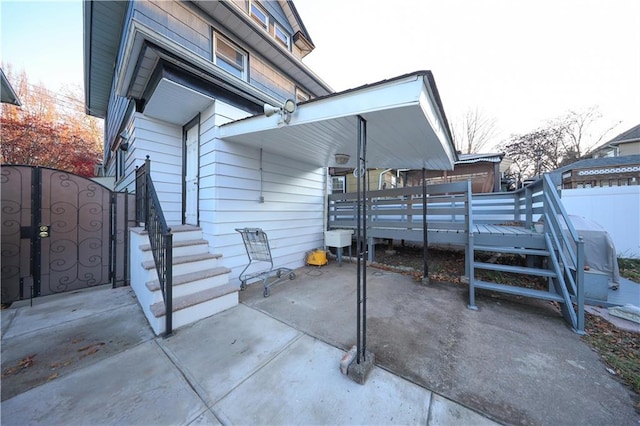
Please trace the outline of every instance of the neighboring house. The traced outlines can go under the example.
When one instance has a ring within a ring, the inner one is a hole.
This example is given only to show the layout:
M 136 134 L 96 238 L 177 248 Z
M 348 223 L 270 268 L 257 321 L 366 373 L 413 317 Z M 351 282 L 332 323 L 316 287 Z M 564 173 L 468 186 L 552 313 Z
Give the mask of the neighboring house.
M 594 158 L 607 157 L 616 157 L 634 155 L 640 155 L 640 124 L 620 134 L 603 145 L 596 148 L 590 153 L 590 157 Z
M 502 191 L 501 178 L 512 162 L 504 158 L 504 153 L 486 153 L 484 154 L 458 154 L 458 160 L 454 162 L 454 170 L 426 170 L 427 184 L 435 184 L 471 180 L 473 193 L 483 193 L 498 192 Z M 418 186 L 422 184 L 422 170 L 395 169 L 375 169 L 367 171 L 371 190 L 396 188 L 407 186 Z M 356 182 L 351 169 L 339 168 L 333 168 L 330 172 L 332 179 L 332 192 L 356 192 Z
M 550 173 L 552 179 L 557 186 L 563 189 L 627 186 L 640 185 L 640 154 L 632 155 L 605 157 L 584 159 L 560 168 Z
M 144 165 L 147 154 L 150 158 L 150 173 L 168 224 L 198 226 L 210 252 L 223 255 L 222 264 L 231 269 L 229 280 L 237 287 L 239 273 L 248 262 L 242 239 L 234 228 L 263 227 L 269 237 L 274 265 L 293 268 L 304 265 L 305 252 L 324 245 L 328 189 L 327 166 L 356 167 L 357 128 L 366 126 L 367 160 L 373 167 L 399 167 L 451 169 L 456 156 L 445 114 L 432 74 L 428 71 L 416 72 L 336 94 L 301 61 L 315 47 L 292 1 L 229 1 L 88 1 L 84 3 L 86 112 L 105 119 L 104 174 L 116 177 L 116 190 L 135 191 L 136 168 Z M 132 286 L 141 262 L 131 259 Z M 283 109 L 287 98 L 297 103 L 290 114 Z M 388 142 L 396 140 L 393 152 L 388 152 Z
M 2 69 L 0 69 L 0 102 L 5 103 L 12 104 L 16 106 L 21 106 L 21 103 L 16 93 L 6 77 Z

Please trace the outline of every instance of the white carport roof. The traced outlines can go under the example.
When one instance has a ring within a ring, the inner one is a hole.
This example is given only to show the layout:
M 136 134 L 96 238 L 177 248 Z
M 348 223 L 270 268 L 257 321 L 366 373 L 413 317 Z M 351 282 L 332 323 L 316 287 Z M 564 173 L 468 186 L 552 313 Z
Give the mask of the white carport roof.
M 268 117 L 263 114 L 228 123 L 220 127 L 220 139 L 262 149 L 294 160 L 321 166 L 356 167 L 357 117 L 362 117 L 367 122 L 367 167 L 442 170 L 452 170 L 457 157 L 444 111 L 432 75 L 430 71 L 421 71 L 319 98 L 300 104 L 291 116 L 289 124 L 277 124 L 282 119 L 278 113 Z M 348 164 L 337 164 L 334 157 L 337 153 L 350 155 Z

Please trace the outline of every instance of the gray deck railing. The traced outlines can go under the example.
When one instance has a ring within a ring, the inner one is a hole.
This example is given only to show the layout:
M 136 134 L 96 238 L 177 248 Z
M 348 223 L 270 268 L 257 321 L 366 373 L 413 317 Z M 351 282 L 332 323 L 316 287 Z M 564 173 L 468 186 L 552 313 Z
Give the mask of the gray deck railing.
M 172 334 L 172 298 L 172 276 L 173 254 L 172 233 L 166 222 L 150 173 L 150 160 L 147 155 L 142 173 L 136 173 L 136 187 L 142 189 L 143 193 L 136 193 L 136 218 L 144 218 L 144 228 L 148 232 L 151 249 L 165 306 L 165 329 L 164 336 L 166 337 Z M 143 179 L 144 183 L 139 182 L 138 179 Z
M 370 238 L 390 238 L 423 241 L 423 187 L 406 187 L 387 190 L 367 191 L 367 233 Z M 446 232 L 459 235 L 449 237 L 459 244 L 465 244 L 468 215 L 467 206 L 468 182 L 459 182 L 446 184 L 432 185 L 427 188 L 427 219 L 429 233 Z M 356 229 L 357 197 L 356 193 L 329 194 L 328 225 L 330 229 Z M 430 234 L 430 241 L 438 243 L 440 238 L 433 240 Z

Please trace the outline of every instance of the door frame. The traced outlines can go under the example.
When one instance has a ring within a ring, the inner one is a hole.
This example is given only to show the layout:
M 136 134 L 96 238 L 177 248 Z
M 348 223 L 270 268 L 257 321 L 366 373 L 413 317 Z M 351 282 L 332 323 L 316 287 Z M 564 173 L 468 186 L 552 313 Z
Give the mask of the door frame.
M 200 179 L 199 175 L 200 161 L 200 112 L 197 115 L 183 126 L 182 139 L 182 197 L 182 224 L 186 224 L 186 214 L 187 192 L 186 184 L 187 162 L 187 132 L 198 125 L 197 140 L 196 166 L 198 174 L 198 194 L 196 198 L 196 225 L 199 225 L 199 183 Z

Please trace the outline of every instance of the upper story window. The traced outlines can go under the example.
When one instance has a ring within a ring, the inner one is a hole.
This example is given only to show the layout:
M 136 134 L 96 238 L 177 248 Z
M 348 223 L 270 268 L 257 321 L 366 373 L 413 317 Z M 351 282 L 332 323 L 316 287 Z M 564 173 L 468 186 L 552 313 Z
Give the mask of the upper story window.
M 278 40 L 288 51 L 290 48 L 290 37 L 286 31 L 279 25 L 276 22 L 274 25 L 274 35 L 277 41 Z
M 250 14 L 252 18 L 266 30 L 268 31 L 269 27 L 269 20 L 268 15 L 264 9 L 260 6 L 254 2 L 250 2 Z
M 214 41 L 214 63 L 228 72 L 243 80 L 247 80 L 247 53 L 236 46 L 231 42 L 218 34 L 215 34 Z
M 256 1 L 250 1 L 249 4 L 248 12 L 252 19 L 257 23 L 269 34 L 285 48 L 290 51 L 291 49 L 291 37 L 287 30 L 281 25 Z

